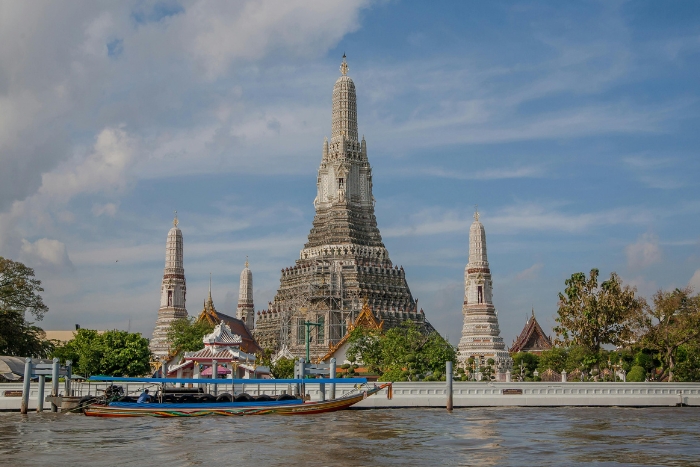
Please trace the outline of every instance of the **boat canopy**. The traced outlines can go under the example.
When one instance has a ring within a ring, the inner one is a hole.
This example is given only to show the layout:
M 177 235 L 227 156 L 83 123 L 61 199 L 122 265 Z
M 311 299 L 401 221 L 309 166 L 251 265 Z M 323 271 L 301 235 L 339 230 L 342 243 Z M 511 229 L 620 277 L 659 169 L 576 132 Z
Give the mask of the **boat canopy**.
M 95 382 L 147 383 L 157 384 L 155 383 L 208 384 L 285 384 L 330 384 L 341 383 L 362 384 L 367 383 L 367 378 L 325 378 L 303 379 L 222 379 L 200 378 L 196 379 L 190 378 L 168 378 L 120 377 L 99 375 L 90 377 L 88 381 Z

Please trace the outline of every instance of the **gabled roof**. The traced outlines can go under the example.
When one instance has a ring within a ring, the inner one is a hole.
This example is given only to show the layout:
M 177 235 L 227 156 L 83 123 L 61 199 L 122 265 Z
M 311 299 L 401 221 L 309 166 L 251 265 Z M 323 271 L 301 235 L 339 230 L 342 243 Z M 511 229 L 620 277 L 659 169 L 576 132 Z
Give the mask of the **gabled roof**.
M 377 320 L 368 304 L 366 299 L 361 312 L 357 317 L 354 323 L 350 324 L 346 333 L 341 340 L 334 344 L 329 344 L 329 352 L 318 360 L 320 362 L 326 361 L 334 356 L 337 350 L 345 344 L 349 338 L 352 331 L 359 327 L 372 330 L 377 330 L 381 331 L 383 328 L 384 320 Z
M 510 353 L 515 353 L 523 351 L 532 351 L 539 352 L 553 348 L 550 338 L 545 334 L 535 317 L 533 308 L 532 315 L 527 321 L 524 328 L 509 350 Z
M 216 345 L 229 346 L 233 345 L 237 346 L 242 343 L 242 339 L 240 335 L 232 333 L 230 327 L 223 321 L 222 321 L 216 325 L 213 332 L 203 337 L 203 341 L 206 346 Z
M 229 327 L 231 332 L 240 336 L 242 340 L 241 345 L 242 350 L 248 353 L 254 354 L 262 351 L 262 349 L 257 343 L 251 333 L 245 325 L 243 321 L 219 312 L 215 310 L 212 302 L 211 306 L 205 306 L 196 321 L 201 321 L 205 320 L 215 326 L 221 322 L 223 322 Z

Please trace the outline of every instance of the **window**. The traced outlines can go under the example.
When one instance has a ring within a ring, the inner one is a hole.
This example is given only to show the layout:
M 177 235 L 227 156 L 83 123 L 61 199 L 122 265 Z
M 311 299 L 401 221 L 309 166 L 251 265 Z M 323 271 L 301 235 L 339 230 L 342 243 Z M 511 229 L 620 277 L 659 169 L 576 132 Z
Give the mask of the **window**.
M 304 320 L 302 319 L 298 319 L 297 322 L 297 344 L 305 344 L 305 331 Z
M 318 316 L 317 319 L 317 323 L 321 324 L 317 328 L 317 344 L 321 344 L 325 343 L 325 317 L 323 316 Z

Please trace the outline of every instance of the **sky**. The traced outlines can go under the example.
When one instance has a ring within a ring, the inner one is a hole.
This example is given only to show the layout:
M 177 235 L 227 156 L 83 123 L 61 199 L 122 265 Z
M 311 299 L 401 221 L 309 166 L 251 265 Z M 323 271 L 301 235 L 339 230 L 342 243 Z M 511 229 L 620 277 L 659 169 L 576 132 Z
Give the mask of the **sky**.
M 253 275 L 256 310 L 267 308 L 279 284 L 280 270 L 294 264 L 311 228 L 316 179 L 324 137 L 330 136 L 332 90 L 344 52 L 357 90 L 359 131 L 366 139 L 373 176 L 377 222 L 393 263 L 404 267 L 410 288 L 432 325 L 455 344 L 459 339 L 469 229 L 476 204 L 484 224 L 502 338 L 510 345 L 533 308 L 546 333 L 554 326 L 559 293 L 570 274 L 598 268 L 604 278 L 614 272 L 648 299 L 658 290 L 692 285 L 700 291 L 700 1 L 462 2 L 260 0 L 252 1 L 2 1 L 0 12 L 0 255 L 32 266 L 45 289 L 42 295 L 50 311 L 39 325 L 45 329 L 126 329 L 150 336 L 157 316 L 167 234 L 176 209 L 183 234 L 189 314 L 201 311 L 212 273 L 212 296 L 219 312 L 235 312 L 239 277 L 247 255 Z

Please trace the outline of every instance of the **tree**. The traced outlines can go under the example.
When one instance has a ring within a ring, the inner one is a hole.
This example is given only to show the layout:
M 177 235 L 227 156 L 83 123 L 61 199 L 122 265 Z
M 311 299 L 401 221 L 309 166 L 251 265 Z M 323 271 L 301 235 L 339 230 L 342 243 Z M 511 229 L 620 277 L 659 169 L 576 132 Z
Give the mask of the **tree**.
M 346 354 L 347 359 L 352 363 L 361 362 L 373 370 L 378 371 L 383 361 L 382 352 L 381 333 L 377 330 L 372 330 L 361 327 L 356 327 L 350 333 L 348 340 L 349 345 Z
M 418 380 L 426 377 L 430 380 L 444 379 L 445 361 L 456 361 L 456 349 L 436 332 L 425 335 L 415 323 L 408 321 L 398 326 L 393 328 L 382 334 L 380 331 L 360 328 L 355 328 L 348 339 L 349 345 L 347 353 L 348 360 L 354 363 L 360 361 L 371 370 L 380 373 L 380 381 L 395 381 Z
M 9 311 L 5 312 L 0 312 L 0 355 L 45 358 L 53 351 L 55 344 L 45 339 L 46 335 L 42 329 L 26 321 L 22 313 L 15 311 Z
M 448 361 L 457 362 L 457 357 L 456 348 L 446 340 L 437 332 L 433 332 L 428 335 L 428 338 L 420 352 L 424 355 L 426 367 L 433 372 L 444 372 L 446 367 L 446 362 Z
M 646 331 L 642 339 L 642 345 L 659 353 L 662 365 L 662 372 L 661 379 L 668 377 L 668 381 L 674 381 L 674 372 L 678 356 L 679 349 L 687 344 L 696 344 L 700 336 L 700 295 L 692 296 L 692 288 L 676 289 L 670 292 L 657 291 L 653 298 L 653 307 L 648 309 L 642 321 Z
M 688 344 L 678 347 L 676 366 L 674 369 L 674 379 L 683 382 L 696 382 L 700 381 L 700 345 L 696 342 L 693 344 Z
M 113 376 L 139 376 L 144 375 L 150 372 L 150 367 L 151 353 L 149 347 L 149 341 L 138 333 L 130 333 L 125 331 L 114 330 L 106 332 L 99 336 L 101 341 L 102 353 L 100 373 Z
M 283 357 L 278 359 L 275 363 L 271 364 L 270 367 L 272 374 L 276 379 L 290 379 L 294 377 L 294 368 L 295 360 L 293 359 Z
M 607 280 L 598 285 L 599 269 L 592 269 L 588 280 L 583 272 L 573 274 L 566 282 L 565 294 L 559 293 L 559 307 L 554 330 L 557 335 L 554 344 L 567 347 L 574 345 L 582 346 L 597 354 L 603 344 L 625 345 L 631 342 L 635 336 L 636 324 L 646 304 L 643 298 L 635 297 L 636 289 L 623 285 L 619 277 L 613 272 Z
M 34 278 L 34 270 L 19 262 L 0 257 L 0 355 L 45 357 L 53 350 L 53 343 L 46 341 L 43 330 L 25 319 L 28 311 L 36 320 L 41 320 L 48 309 L 38 292 L 44 292 L 40 281 Z
M 99 334 L 96 330 L 81 329 L 76 332 L 74 339 L 55 349 L 52 356 L 57 357 L 63 362 L 71 359 L 76 373 L 87 377 L 100 374 L 112 376 L 141 376 L 149 373 L 151 355 L 148 345 L 148 339 L 144 338 L 138 333 L 131 333 L 115 330 Z
M 0 309 L 2 312 L 9 311 L 15 311 L 24 313 L 28 311 L 38 320 L 43 319 L 44 314 L 48 312 L 48 308 L 43 302 L 42 298 L 38 293 L 44 291 L 39 280 L 34 278 L 34 270 L 21 263 L 0 257 Z
M 565 369 L 569 353 L 568 353 L 567 349 L 559 347 L 555 347 L 553 348 L 542 352 L 539 357 L 538 370 L 541 373 L 549 369 L 561 373 L 561 371 Z
M 167 333 L 167 336 L 171 350 L 189 352 L 200 350 L 204 347 L 203 341 L 203 337 L 213 331 L 214 326 L 205 320 L 198 321 L 193 317 L 188 318 L 182 318 L 172 321 Z
M 646 372 L 643 367 L 635 365 L 631 369 L 628 373 L 626 377 L 626 381 L 631 382 L 644 382 L 646 378 Z
M 530 352 L 518 352 L 513 355 L 513 369 L 514 373 L 519 374 L 523 379 L 523 380 L 531 378 L 534 372 L 537 368 L 540 360 L 539 356 Z

